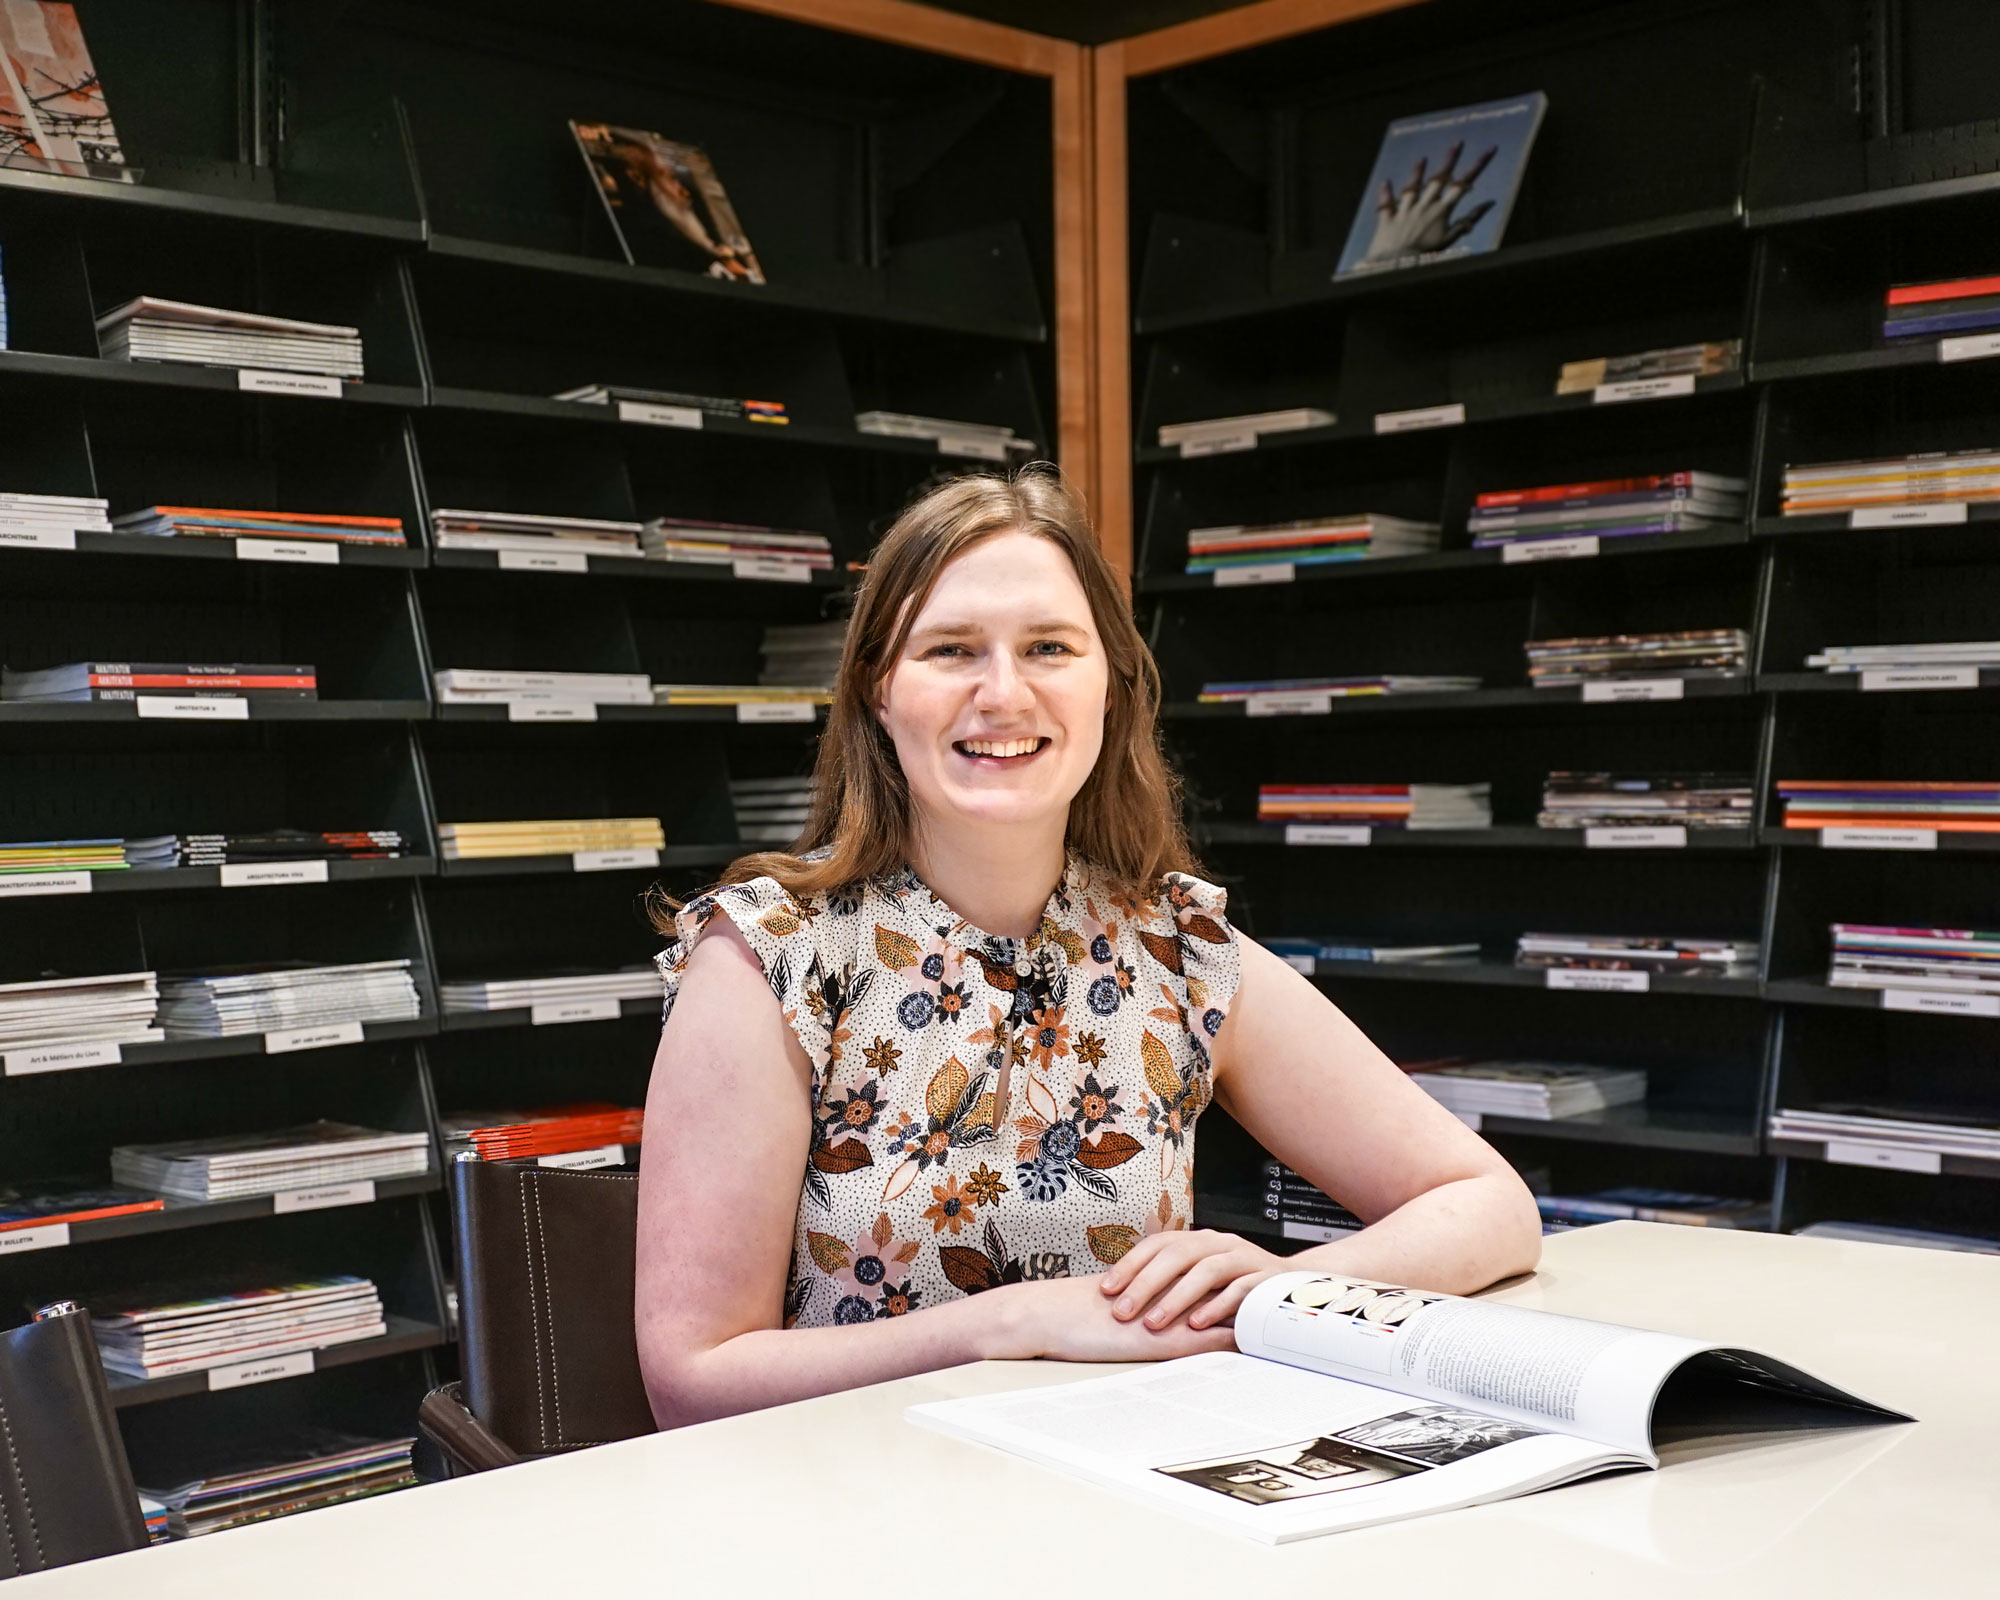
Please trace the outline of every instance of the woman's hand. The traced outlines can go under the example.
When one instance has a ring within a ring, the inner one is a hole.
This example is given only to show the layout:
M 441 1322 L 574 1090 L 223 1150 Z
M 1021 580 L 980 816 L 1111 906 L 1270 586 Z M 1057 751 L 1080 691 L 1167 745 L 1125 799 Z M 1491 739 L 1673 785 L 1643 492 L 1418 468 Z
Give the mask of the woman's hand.
M 1156 1329 L 1136 1320 L 1117 1318 L 1093 1276 L 1031 1281 L 999 1288 L 978 1296 L 977 1300 L 1006 1306 L 997 1341 L 983 1352 L 990 1357 L 1019 1359 L 1038 1358 L 1090 1362 L 1128 1362 L 1168 1360 L 1187 1355 L 1235 1349 L 1233 1328 L 1216 1326 L 1195 1330 L 1182 1323 Z
M 1111 1312 L 1119 1322 L 1130 1323 L 1144 1315 L 1144 1326 L 1154 1330 L 1170 1329 L 1183 1315 L 1190 1330 L 1205 1330 L 1230 1321 L 1241 1302 L 1260 1281 L 1289 1267 L 1284 1259 L 1234 1234 L 1212 1230 L 1175 1230 L 1148 1235 L 1097 1280 L 1100 1295 L 1115 1301 Z

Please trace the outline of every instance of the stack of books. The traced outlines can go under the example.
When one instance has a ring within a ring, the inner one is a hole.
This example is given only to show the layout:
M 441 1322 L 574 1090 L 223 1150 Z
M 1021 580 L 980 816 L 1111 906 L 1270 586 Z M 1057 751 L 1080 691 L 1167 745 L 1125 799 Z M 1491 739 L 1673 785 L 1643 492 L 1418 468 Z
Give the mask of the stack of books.
M 1891 286 L 1885 293 L 1883 332 L 1885 340 L 1940 337 L 2000 328 L 2000 278 L 1989 275 Z
M 1969 667 L 1977 669 L 2000 669 L 2000 641 L 1968 641 L 1926 644 L 1830 645 L 1806 658 L 1806 667 L 1834 674 L 1854 674 L 1871 670 Z
M 1792 466 L 1784 468 L 1781 507 L 1783 516 L 1800 516 L 1945 503 L 1985 501 L 2000 498 L 2000 450 L 1982 448 Z
M 495 1012 L 549 1005 L 586 1005 L 594 1002 L 607 1004 L 629 1000 L 648 1000 L 657 1004 L 662 998 L 662 980 L 657 969 L 650 964 L 607 971 L 577 970 L 536 977 L 447 981 L 438 987 L 442 1011 L 455 1014 Z
M 220 1287 L 215 1289 L 146 1291 L 90 1303 L 92 1329 L 105 1367 L 114 1374 L 140 1379 L 155 1379 L 382 1336 L 386 1333 L 383 1306 L 374 1283 L 366 1277 L 339 1275 L 290 1284 Z
M 1211 682 L 1203 685 L 1198 698 L 1201 703 L 1244 703 L 1265 695 L 1317 695 L 1338 698 L 1385 695 L 1469 692 L 1482 687 L 1478 677 L 1451 675 L 1378 674 L 1358 676 Z
M 1612 1107 L 1645 1100 L 1648 1075 L 1643 1071 L 1574 1064 L 1527 1061 L 1475 1061 L 1408 1068 L 1410 1078 L 1453 1113 L 1477 1116 L 1491 1115 L 1533 1120 L 1554 1120 L 1597 1113 Z
M 0 1233 L 158 1211 L 165 1208 L 165 1200 L 156 1193 L 107 1188 L 75 1189 L 60 1188 L 0 1189 Z
M 1223 571 L 1238 567 L 1272 564 L 1313 565 L 1434 553 L 1439 546 L 1439 526 L 1372 512 L 1261 525 L 1235 525 L 1191 529 L 1188 535 L 1188 573 Z
M 0 985 L 0 1054 L 80 1043 L 159 1043 L 166 1036 L 156 1024 L 160 990 L 157 974 L 149 971 L 76 977 L 50 977 Z
M 111 520 L 114 531 L 127 534 L 171 538 L 258 538 L 380 548 L 406 548 L 406 538 L 400 518 L 323 513 L 316 514 L 168 506 L 153 506 L 121 514 Z
M 144 1490 L 139 1490 L 138 1500 L 149 1544 L 162 1544 L 172 1537 L 170 1513 L 165 1503 L 156 1496 Z
M 1333 412 L 1311 407 L 1297 407 L 1286 409 L 1162 425 L 1156 434 L 1161 447 L 1179 447 L 1186 453 L 1199 453 L 1203 445 L 1227 447 L 1245 439 L 1254 440 L 1264 434 L 1289 432 L 1333 425 L 1338 419 Z
M 663 825 L 659 818 L 596 818 L 528 821 L 440 823 L 438 830 L 442 860 L 461 860 L 570 855 L 579 852 L 658 850 L 665 845 Z
M 1361 1220 L 1293 1169 L 1271 1158 L 1263 1162 L 1265 1185 L 1261 1209 L 1265 1221 L 1277 1224 L 1280 1237 L 1323 1242 L 1363 1228 Z
M 1585 1225 L 1614 1220 L 1633 1220 L 1684 1225 L 1761 1230 L 1770 1228 L 1772 1211 L 1768 1202 L 1634 1186 L 1607 1189 L 1588 1195 L 1537 1194 L 1537 1204 L 1545 1223 Z
M 760 645 L 764 665 L 758 678 L 761 686 L 819 689 L 831 694 L 843 654 L 847 628 L 845 619 L 828 622 L 792 625 L 776 624 L 766 626 Z
M 408 853 L 408 840 L 396 829 L 319 832 L 283 828 L 242 834 L 191 834 L 174 836 L 178 860 L 170 864 L 191 867 L 305 860 L 349 861 L 400 858 Z
M 108 359 L 159 361 L 313 374 L 356 380 L 364 376 L 362 342 L 359 329 L 210 307 L 142 296 L 96 318 L 101 354 Z
M 173 867 L 178 865 L 178 836 L 161 836 L 150 839 L 133 840 L 110 838 L 0 843 L 0 882 L 13 875 Z
M 1790 1140 L 1822 1144 L 1849 1142 L 2000 1162 L 2000 1114 L 1949 1106 L 1910 1108 L 1888 1105 L 1837 1103 L 1813 1109 L 1778 1108 L 1768 1120 L 1772 1140 Z
M 1795 1235 L 1988 1255 L 2000 1255 L 2000 1238 L 1995 1238 L 1874 1223 L 1839 1220 L 1824 1220 L 1793 1229 Z
M 169 1038 L 212 1038 L 277 1030 L 324 1027 L 351 1022 L 380 1022 L 415 1019 L 422 1013 L 410 957 L 319 967 L 298 963 L 226 971 L 162 976 L 160 1020 Z
M 1259 941 L 1297 970 L 1310 976 L 1321 963 L 1410 964 L 1435 962 L 1450 963 L 1476 960 L 1481 950 L 1476 942 L 1421 945 L 1394 945 L 1348 936 L 1313 936 L 1305 937 L 1265 937 Z
M 786 402 L 705 395 L 621 385 L 590 384 L 559 393 L 552 397 L 557 400 L 610 406 L 657 407 L 672 411 L 698 412 L 702 417 L 786 426 L 789 421 Z
M 640 542 L 641 525 L 635 521 L 442 508 L 431 513 L 433 541 L 436 550 L 469 550 L 533 554 L 566 553 L 571 555 L 639 559 L 644 554 Z
M 652 703 L 665 706 L 757 706 L 761 705 L 816 706 L 830 704 L 832 697 L 831 688 L 762 684 L 746 685 L 691 683 L 658 683 L 653 686 Z
M 853 419 L 857 431 L 873 435 L 935 441 L 942 453 L 1005 461 L 1011 452 L 1031 453 L 1035 442 L 1016 435 L 1012 427 L 880 410 L 858 412 Z
M 1269 824 L 1336 823 L 1415 830 L 1489 828 L 1492 824 L 1491 783 L 1459 784 L 1406 783 L 1402 784 L 1299 784 L 1259 786 L 1258 821 Z
M 429 1169 L 429 1140 L 426 1132 L 388 1132 L 323 1120 L 275 1131 L 114 1148 L 110 1156 L 113 1181 L 181 1199 L 209 1202 L 292 1190 L 422 1174 Z
M 264 701 L 317 699 L 316 668 L 299 664 L 81 662 L 30 671 L 0 670 L 0 700 L 31 702 L 94 702 L 127 701 L 151 695 L 175 698 L 237 698 Z
M 283 1459 L 260 1458 L 171 1487 L 140 1489 L 141 1500 L 155 1504 L 167 1538 L 186 1539 L 406 1487 L 418 1482 L 412 1463 L 414 1437 L 374 1440 L 303 1430 L 292 1439 L 292 1455 Z
M 1642 774 L 1557 772 L 1547 775 L 1537 825 L 1545 830 L 1679 825 L 1691 828 L 1747 829 L 1751 825 L 1754 800 L 1752 777 L 1738 774 Z
M 652 705 L 653 682 L 644 674 L 449 668 L 433 672 L 438 702 L 442 704 L 579 706 L 609 704 Z
M 108 501 L 101 498 L 19 493 L 0 494 L 0 548 L 12 543 L 39 543 L 39 535 L 79 532 L 112 532 L 112 525 L 108 518 Z
M 731 779 L 730 790 L 738 837 L 744 843 L 787 845 L 798 838 L 810 814 L 813 781 L 809 776 L 753 779 Z
M 658 561 L 730 566 L 734 570 L 739 563 L 773 563 L 798 569 L 805 574 L 833 569 L 832 545 L 825 535 L 749 525 L 659 517 L 646 522 L 643 529 L 643 554 Z M 737 574 L 755 576 L 756 572 Z
M 601 1103 L 583 1103 L 530 1110 L 485 1111 L 456 1113 L 440 1119 L 447 1159 L 469 1150 L 484 1160 L 537 1158 L 642 1142 L 643 1113 L 640 1108 Z
M 1744 515 L 1745 480 L 1702 471 L 1684 470 L 1653 475 L 1484 492 L 1478 495 L 1467 524 L 1474 548 L 1482 549 L 1588 537 L 1600 539 L 1661 535 L 1741 523 Z
M 1783 825 L 1789 829 L 1917 827 L 1940 832 L 2000 833 L 2000 781 L 1958 782 L 1847 780 L 1780 780 L 1776 786 L 1785 807 Z
M 1761 949 L 1755 941 L 1565 933 L 1523 933 L 1518 939 L 1515 965 L 1523 968 L 1645 972 L 1663 975 L 1717 977 L 1753 977 Z
M 1739 677 L 1748 670 L 1749 635 L 1740 628 L 1720 628 L 1530 640 L 1524 646 L 1530 685 L 1536 688 L 1564 688 L 1591 682 L 1665 678 L 1697 679 Z
M 1614 357 L 1602 357 L 1566 362 L 1561 366 L 1555 391 L 1559 394 L 1585 393 L 1608 384 L 1681 376 L 1706 377 L 1738 370 L 1741 357 L 1741 340 L 1731 339 L 1691 343 Z
M 1924 990 L 1966 993 L 2000 993 L 2000 933 L 1942 928 L 1931 929 L 1837 923 L 1832 925 L 1833 951 L 1828 983 L 1832 987 L 1868 989 Z

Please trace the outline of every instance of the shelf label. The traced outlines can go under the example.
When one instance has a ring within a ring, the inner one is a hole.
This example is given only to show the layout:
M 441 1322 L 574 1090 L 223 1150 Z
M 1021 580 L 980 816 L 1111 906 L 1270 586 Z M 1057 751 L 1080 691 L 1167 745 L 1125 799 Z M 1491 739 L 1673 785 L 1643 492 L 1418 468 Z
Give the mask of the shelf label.
M 618 400 L 617 413 L 619 421 L 700 431 L 703 427 L 703 412 L 698 408 L 625 400 Z
M 329 881 L 329 862 L 321 859 L 283 862 L 230 863 L 219 866 L 220 886 L 227 888 L 295 884 L 325 883 Z
M 1366 846 L 1372 843 L 1373 830 L 1367 825 L 1355 825 L 1290 823 L 1285 826 L 1284 841 L 1287 845 Z
M 84 1042 L 51 1045 L 5 1052 L 4 1073 L 9 1076 L 121 1064 L 122 1058 L 121 1046 L 115 1042 Z
M 375 1184 L 372 1179 L 341 1184 L 327 1185 L 278 1192 L 272 1195 L 273 1214 L 280 1214 L 373 1203 L 376 1198 Z
M 1973 689 L 1980 687 L 1980 668 L 1976 665 L 1953 665 L 1930 668 L 1867 668 L 1860 673 L 1860 689 L 1864 692 Z
M 93 873 L 88 871 L 0 874 L 0 897 L 91 893 Z
M 1933 850 L 1938 849 L 1938 833 L 1936 829 L 1912 828 L 1828 827 L 1819 830 L 1821 847 L 1832 849 Z
M 1586 848 L 1684 848 L 1687 844 L 1687 828 L 1683 825 L 1658 825 L 1654 826 L 1603 826 L 1585 827 L 1585 842 Z
M 1316 974 L 1317 960 L 1313 955 L 1303 954 L 1282 954 L 1281 959 L 1294 970 L 1310 978 Z
M 1881 991 L 1881 1005 L 1883 1009 L 1907 1012 L 2000 1018 L 2000 994 L 1958 994 L 1924 990 L 1902 990 L 1886 988 Z
M 941 433 L 936 438 L 938 454 L 1001 462 L 1008 460 L 1007 444 L 1003 439 L 982 435 Z
M 1325 1243 L 1344 1237 L 1352 1230 L 1338 1228 L 1330 1225 L 1283 1220 L 1280 1224 L 1280 1236 L 1287 1239 Z
M 273 1359 L 244 1362 L 210 1368 L 206 1373 L 210 1392 L 309 1374 L 315 1370 L 314 1353 L 309 1349 Z
M 1593 389 L 1593 404 L 1604 404 L 1651 400 L 1660 398 L 1690 396 L 1695 393 L 1696 378 L 1694 374 L 1679 374 L 1668 376 L 1624 380 L 1598 385 Z
M 1460 425 L 1466 421 L 1465 406 L 1460 401 L 1420 408 L 1378 413 L 1374 416 L 1374 433 L 1381 435 Z
M 1589 681 L 1581 685 L 1581 700 L 1585 703 L 1619 703 L 1665 701 L 1678 701 L 1684 698 L 1686 680 L 1678 678 L 1612 681 Z
M 1254 450 L 1258 444 L 1258 435 L 1253 429 L 1182 439 L 1179 448 L 1180 456 L 1184 459 L 1242 451 Z
M 1824 1146 L 1824 1159 L 1830 1163 L 1881 1168 L 1937 1175 L 1941 1172 L 1941 1152 L 1880 1143 L 1827 1141 Z
M 252 369 L 238 369 L 237 376 L 239 391 L 338 398 L 344 393 L 343 380 L 337 376 Z
M 66 1247 L 70 1244 L 70 1225 L 65 1222 L 10 1230 L 0 1233 L 0 1256 L 24 1253 L 50 1248 Z
M 1296 578 L 1296 565 L 1289 562 L 1273 562 L 1213 569 L 1212 575 L 1213 587 L 1252 586 L 1293 582 Z
M 595 997 L 586 999 L 536 1002 L 531 1007 L 532 1026 L 541 1026 L 613 1020 L 621 1016 L 621 1003 L 617 997 Z
M 1954 525 L 1967 523 L 1969 506 L 1963 501 L 1933 504 L 1856 508 L 1850 511 L 1848 524 L 1851 529 L 1865 529 L 1910 526 Z
M 132 702 L 139 718 L 211 721 L 248 720 L 248 702 L 245 697 L 236 695 L 199 698 L 191 697 L 186 698 L 140 693 Z
M 365 1040 L 364 1024 L 358 1020 L 341 1023 L 266 1032 L 264 1036 L 265 1053 L 273 1054 L 359 1043 Z
M 339 564 L 341 555 L 340 546 L 333 541 L 286 541 L 249 537 L 239 537 L 234 541 L 236 558 L 242 560 L 310 564 Z
M 1545 987 L 1552 990 L 1566 990 L 1635 993 L 1648 993 L 1651 973 L 1644 971 L 1602 970 L 1573 968 L 1548 968 L 1545 973 Z
M 497 553 L 497 565 L 502 570 L 580 574 L 589 573 L 588 552 L 573 550 L 529 551 L 503 549 Z
M 730 562 L 733 576 L 739 580 L 811 583 L 813 568 L 804 561 L 773 557 L 736 558 Z
M 2000 334 L 1986 333 L 1940 339 L 1938 346 L 1938 360 L 1943 363 L 1989 358 L 2000 354 Z
M 624 1149 L 619 1143 L 591 1149 L 544 1155 L 537 1158 L 537 1167 L 563 1170 L 586 1170 L 623 1165 Z
M 736 720 L 740 723 L 810 723 L 816 719 L 817 704 L 809 700 L 740 702 L 735 706 Z
M 63 551 L 74 551 L 76 547 L 76 535 L 74 530 L 15 524 L 0 518 L 0 546 Z
M 509 722 L 553 722 L 560 721 L 597 722 L 596 703 L 585 701 L 558 702 L 509 700 L 507 704 Z
M 660 854 L 658 848 L 644 847 L 618 850 L 585 850 L 572 852 L 572 870 L 578 872 L 604 871 L 659 866 Z
M 1253 717 L 1330 714 L 1333 696 L 1325 692 L 1265 692 L 1249 694 L 1243 702 L 1245 716 Z
M 1502 564 L 1513 564 L 1563 559 L 1594 558 L 1600 554 L 1600 537 L 1594 535 L 1560 538 L 1532 539 L 1501 546 Z

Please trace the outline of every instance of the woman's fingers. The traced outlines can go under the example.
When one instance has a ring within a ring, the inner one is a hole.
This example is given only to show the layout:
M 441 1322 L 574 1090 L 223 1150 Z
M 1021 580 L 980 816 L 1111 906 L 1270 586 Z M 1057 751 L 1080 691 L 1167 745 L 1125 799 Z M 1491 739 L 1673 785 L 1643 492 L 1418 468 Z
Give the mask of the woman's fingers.
M 1243 1273 L 1221 1287 L 1213 1296 L 1190 1311 L 1187 1320 L 1190 1328 L 1204 1328 L 1231 1319 L 1250 1291 L 1269 1274 L 1260 1268 Z
M 1191 1265 L 1162 1295 L 1146 1314 L 1146 1323 L 1156 1328 L 1165 1327 L 1195 1305 L 1217 1286 L 1240 1275 L 1244 1268 L 1231 1254 L 1216 1254 L 1205 1257 Z
M 1180 1235 L 1176 1232 L 1149 1235 L 1136 1242 L 1121 1259 L 1099 1276 L 1100 1289 L 1109 1297 L 1121 1292 L 1152 1257 L 1165 1245 Z
M 1114 1304 L 1114 1315 L 1123 1320 L 1129 1320 L 1138 1315 L 1197 1259 L 1206 1252 L 1191 1243 L 1194 1236 L 1182 1234 L 1179 1242 L 1156 1249 Z

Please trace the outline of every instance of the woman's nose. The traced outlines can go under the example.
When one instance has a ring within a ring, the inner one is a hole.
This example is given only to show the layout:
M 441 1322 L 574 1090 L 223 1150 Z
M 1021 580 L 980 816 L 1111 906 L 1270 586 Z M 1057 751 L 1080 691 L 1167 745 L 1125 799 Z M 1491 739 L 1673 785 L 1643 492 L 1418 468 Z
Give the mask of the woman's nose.
M 993 713 L 1021 710 L 1033 705 L 1033 695 L 1017 665 L 1008 653 L 996 651 L 990 656 L 986 669 L 981 675 L 975 694 L 975 705 L 984 712 Z

